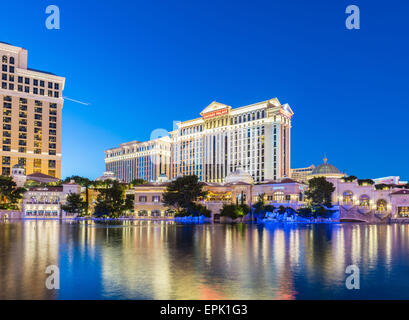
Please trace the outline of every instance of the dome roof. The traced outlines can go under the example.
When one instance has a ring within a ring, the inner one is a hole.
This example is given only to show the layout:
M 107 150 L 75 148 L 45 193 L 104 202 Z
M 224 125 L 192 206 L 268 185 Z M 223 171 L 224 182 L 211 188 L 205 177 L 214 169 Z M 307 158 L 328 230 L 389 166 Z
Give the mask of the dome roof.
M 339 170 L 339 169 L 335 167 L 335 166 L 328 163 L 327 164 L 327 159 L 325 156 L 324 161 L 324 163 L 320 165 L 313 169 L 311 175 L 325 175 L 338 174 L 336 175 L 342 174 Z
M 235 171 L 228 174 L 225 178 L 225 182 L 228 183 L 244 182 L 246 183 L 253 184 L 254 182 L 252 176 L 240 167 L 235 170 Z

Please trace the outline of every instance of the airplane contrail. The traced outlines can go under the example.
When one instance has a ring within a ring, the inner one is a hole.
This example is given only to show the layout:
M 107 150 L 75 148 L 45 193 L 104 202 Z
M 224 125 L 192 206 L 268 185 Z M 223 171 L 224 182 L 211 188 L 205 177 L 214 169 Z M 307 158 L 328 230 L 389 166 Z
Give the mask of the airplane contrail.
M 63 97 L 64 99 L 77 103 L 88 106 L 92 104 L 88 103 L 77 100 L 66 97 Z

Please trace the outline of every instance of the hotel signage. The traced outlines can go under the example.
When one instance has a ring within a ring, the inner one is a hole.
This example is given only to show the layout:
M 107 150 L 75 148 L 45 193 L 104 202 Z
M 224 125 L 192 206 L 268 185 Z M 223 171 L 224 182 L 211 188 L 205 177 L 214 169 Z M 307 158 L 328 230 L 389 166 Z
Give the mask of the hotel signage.
M 227 114 L 229 111 L 229 109 L 227 108 L 223 109 L 222 109 L 211 112 L 204 114 L 203 115 L 203 119 L 208 119 L 216 117 Z

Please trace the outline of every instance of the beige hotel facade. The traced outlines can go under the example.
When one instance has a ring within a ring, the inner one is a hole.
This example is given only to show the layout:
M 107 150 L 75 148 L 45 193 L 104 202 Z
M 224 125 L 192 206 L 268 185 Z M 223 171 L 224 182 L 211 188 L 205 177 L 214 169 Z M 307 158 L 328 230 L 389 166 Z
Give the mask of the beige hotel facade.
M 41 173 L 61 179 L 61 123 L 62 109 L 64 101 L 62 95 L 65 83 L 65 78 L 49 73 L 28 68 L 28 51 L 23 48 L 0 42 L 1 75 L 0 98 L 2 113 L 2 135 L 0 151 L 1 157 L 1 175 L 10 176 L 13 166 L 18 164 L 24 167 L 27 176 L 33 173 Z
M 291 142 L 291 121 L 293 112 L 288 104 L 281 104 L 277 98 L 237 108 L 232 107 L 218 102 L 213 102 L 203 110 L 198 118 L 178 123 L 169 136 L 146 142 L 130 142 L 105 151 L 106 171 L 112 171 L 119 180 L 127 182 L 137 178 L 153 182 L 163 175 L 170 179 L 182 175 L 197 175 L 201 181 L 221 183 L 229 173 L 241 168 L 250 174 L 256 183 L 271 180 L 278 180 L 290 176 Z

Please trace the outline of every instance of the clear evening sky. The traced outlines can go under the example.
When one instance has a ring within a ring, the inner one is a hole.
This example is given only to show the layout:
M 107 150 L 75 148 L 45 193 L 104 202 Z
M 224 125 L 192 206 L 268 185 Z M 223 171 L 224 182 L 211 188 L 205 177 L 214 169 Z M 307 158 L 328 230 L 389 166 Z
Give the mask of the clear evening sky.
M 213 100 L 237 107 L 277 97 L 283 103 L 288 103 L 294 111 L 292 135 L 292 168 L 321 164 L 324 155 L 341 170 L 362 178 L 374 178 L 389 175 L 400 175 L 402 179 L 409 179 L 409 2 L 399 0 L 380 1 L 338 0 L 306 1 L 282 0 L 256 1 L 90 1 L 21 0 L 1 2 L 0 40 L 29 50 L 29 67 L 47 71 L 66 77 L 64 96 L 92 104 L 88 106 L 66 101 L 63 108 L 62 177 L 75 174 L 96 178 L 104 172 L 104 150 L 132 140 L 148 140 L 153 129 L 160 128 L 171 130 L 173 121 L 194 119 Z M 347 30 L 345 26 L 345 9 L 350 4 L 358 5 L 361 12 L 361 30 Z M 61 15 L 61 30 L 48 30 L 45 26 L 45 7 L 53 4 L 59 6 Z

